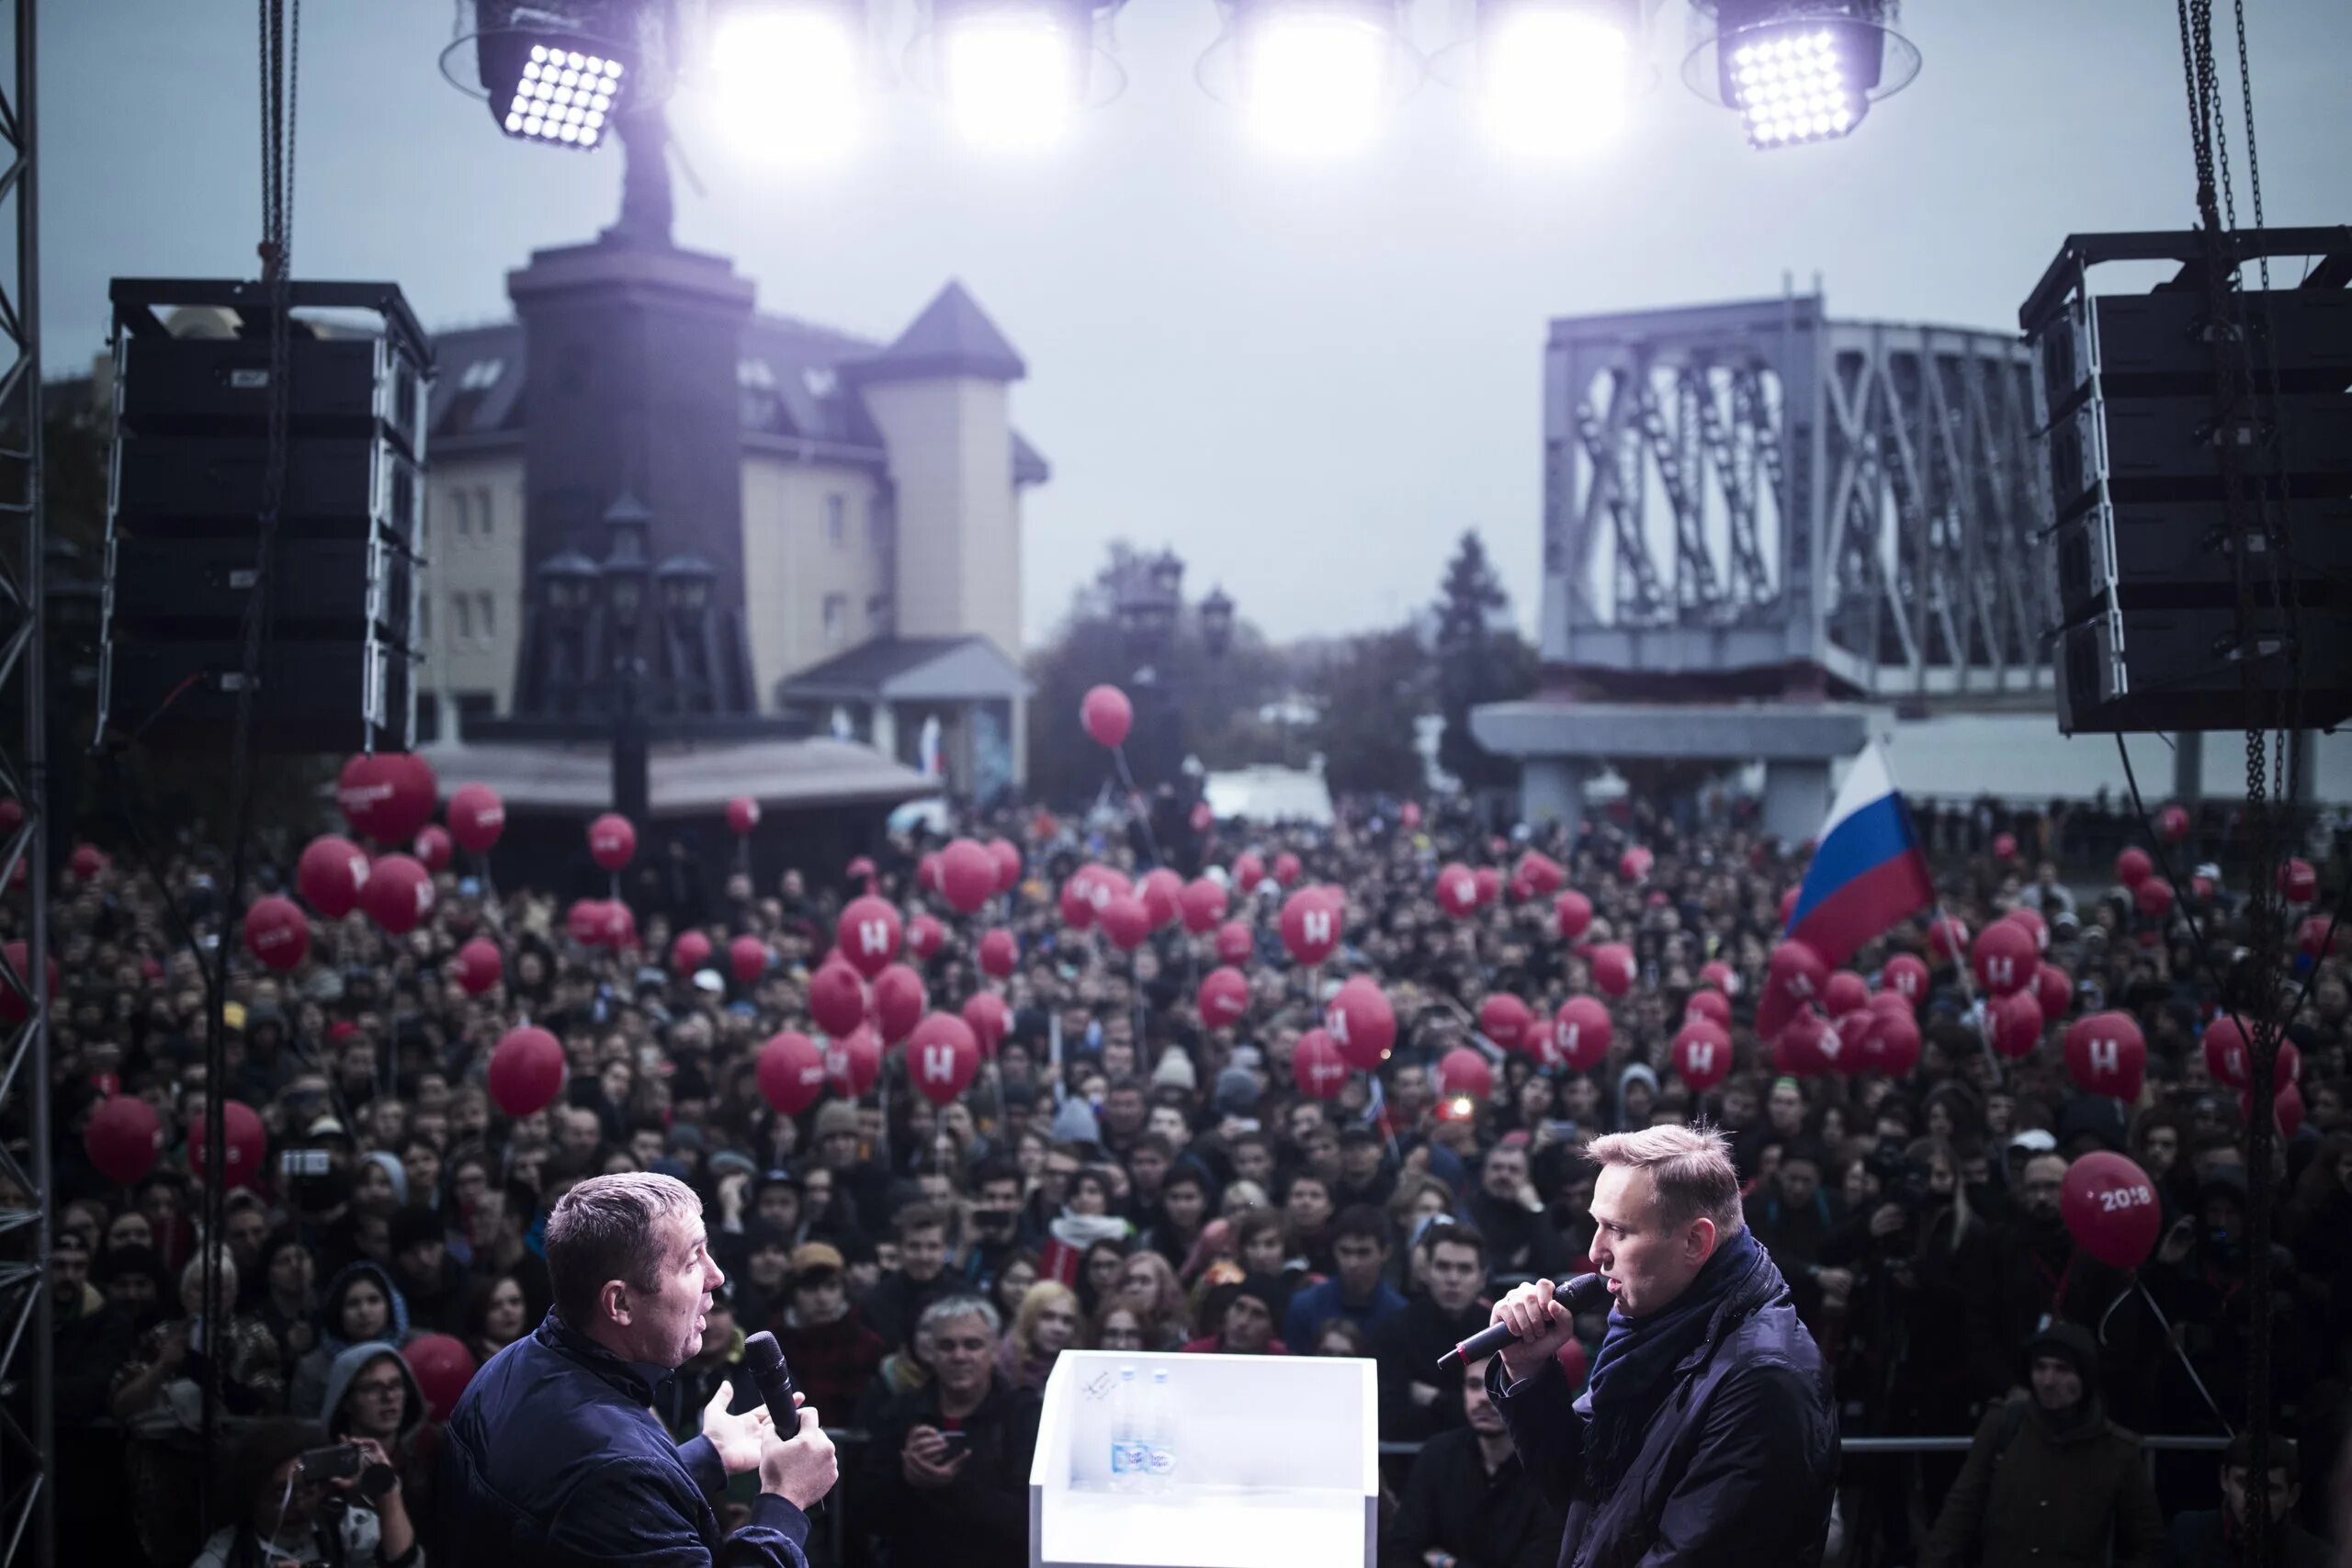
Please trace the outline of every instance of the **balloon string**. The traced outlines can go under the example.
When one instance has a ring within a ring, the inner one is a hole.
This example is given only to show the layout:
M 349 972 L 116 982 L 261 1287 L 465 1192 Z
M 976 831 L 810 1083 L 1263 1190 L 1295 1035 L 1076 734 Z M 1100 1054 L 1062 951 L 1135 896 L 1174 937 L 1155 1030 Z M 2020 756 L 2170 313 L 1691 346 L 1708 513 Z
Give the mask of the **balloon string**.
M 1135 804 L 1142 793 L 1130 773 L 1123 744 L 1111 748 L 1118 777 L 1127 791 L 1131 807 L 1141 824 L 1146 844 L 1155 866 L 1166 864 L 1165 859 L 1157 843 L 1148 806 L 1137 808 Z
M 2228 1436 L 2235 1438 L 2236 1431 L 2220 1407 L 2198 1372 L 2174 1333 L 2172 1325 L 2143 1282 L 2135 1280 L 2136 1288 L 2155 1316 L 2170 1346 L 2193 1384 Z

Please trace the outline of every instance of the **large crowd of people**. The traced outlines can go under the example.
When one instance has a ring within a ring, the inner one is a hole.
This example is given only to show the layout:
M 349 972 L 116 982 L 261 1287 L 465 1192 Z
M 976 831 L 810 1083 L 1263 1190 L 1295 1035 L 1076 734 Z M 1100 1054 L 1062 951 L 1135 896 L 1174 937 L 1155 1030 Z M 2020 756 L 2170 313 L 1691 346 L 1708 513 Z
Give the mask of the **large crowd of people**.
M 1513 1282 L 1588 1268 L 1593 1172 L 1578 1150 L 1601 1133 L 1703 1120 L 1731 1137 L 1747 1211 L 1835 1372 L 1843 1435 L 1973 1437 L 1968 1451 L 1849 1455 L 1834 1548 L 1851 1564 L 2230 1561 L 2234 1521 L 2269 1497 L 2289 1563 L 2321 1561 L 2352 1399 L 2352 991 L 2336 952 L 2291 956 L 2301 1116 L 2267 1169 L 2249 1169 L 2243 1110 L 2198 1045 L 2247 931 L 2245 889 L 2219 885 L 2152 919 L 2099 871 L 2061 872 L 2045 834 L 1995 845 L 1963 813 L 1931 838 L 1945 909 L 1972 927 L 2032 908 L 2082 1011 L 2129 1010 L 2149 1043 L 2144 1089 L 2130 1104 L 2079 1092 L 2061 1058 L 2062 1013 L 2023 1057 L 1987 1051 L 1965 976 L 1929 954 L 1925 912 L 1855 956 L 1872 986 L 1892 952 L 1929 956 L 1919 1064 L 1904 1077 L 1777 1075 L 1752 1010 L 1802 860 L 1740 822 L 1625 813 L 1580 831 L 1495 834 L 1464 808 L 1359 803 L 1325 830 L 1216 826 L 1167 847 L 1192 872 L 1284 851 L 1346 900 L 1340 950 L 1314 969 L 1284 953 L 1273 881 L 1230 899 L 1254 934 L 1246 1015 L 1211 1027 L 1195 1004 L 1211 940 L 1170 925 L 1131 953 L 1063 922 L 1057 894 L 1084 863 L 1141 868 L 1152 852 L 1125 818 L 1009 814 L 972 825 L 1019 848 L 1021 884 L 972 920 L 917 887 L 918 842 L 896 840 L 876 857 L 874 892 L 944 921 L 946 944 L 921 967 L 933 1008 L 998 990 L 1011 1024 L 970 1089 L 941 1105 L 914 1091 L 895 1052 L 873 1089 L 783 1115 L 761 1094 L 754 1055 L 779 1030 L 812 1031 L 807 987 L 857 885 L 830 865 L 637 901 L 633 944 L 575 942 L 556 897 L 443 872 L 425 921 L 396 938 L 357 915 L 313 921 L 308 957 L 289 973 L 235 965 L 213 1081 L 203 975 L 181 931 L 220 940 L 219 866 L 175 861 L 162 887 L 124 862 L 64 874 L 54 906 L 55 1346 L 60 1539 L 87 1562 L 412 1564 L 430 1559 L 447 1337 L 478 1363 L 539 1328 L 551 1297 L 539 1232 L 556 1198 L 588 1175 L 641 1168 L 699 1190 L 724 1284 L 696 1356 L 650 1396 L 673 1433 L 692 1436 L 714 1397 L 750 1404 L 742 1339 L 768 1328 L 842 1448 L 843 1495 L 811 1551 L 887 1567 L 1024 1564 L 1040 1389 L 1066 1348 L 1364 1357 L 1375 1361 L 1384 1459 L 1383 1561 L 1401 1568 L 1551 1563 L 1560 1518 L 1474 1376 L 1436 1365 Z M 1602 1066 L 1571 1074 L 1482 1041 L 1481 1002 L 1508 991 L 1543 1018 L 1591 987 L 1587 943 L 1627 942 L 1637 963 Z M 2069 1161 L 2105 1149 L 2139 1162 L 2161 1198 L 2162 1242 L 2136 1272 L 2117 1272 L 2075 1246 L 2059 1202 Z M 1300 1089 L 1292 1055 L 1337 984 L 1361 973 L 1384 987 L 1400 1025 L 1388 1059 L 1318 1098 Z M 1561 940 L 1549 899 L 1498 896 L 1457 918 L 1436 897 L 1441 864 L 1509 867 L 1530 848 L 1555 857 L 1596 911 L 1581 942 Z M 205 1235 L 187 1141 L 216 1094 L 259 1112 L 268 1158 L 232 1176 L 217 1236 Z M 1669 1046 L 1705 965 L 1728 964 L 1736 1070 L 1702 1093 L 1679 1079 Z M 508 1116 L 485 1082 L 492 1046 L 526 1019 L 560 1041 L 571 1071 L 552 1106 Z M 161 1117 L 161 1158 L 126 1188 L 84 1156 L 85 1124 L 111 1094 L 143 1098 Z M 2143 1452 L 2135 1433 L 2223 1439 L 2245 1421 L 2250 1335 L 2270 1329 L 2271 1476 L 2251 1479 L 2244 1449 Z M 471 996 L 448 973 L 458 947 L 486 935 L 503 950 L 502 980 Z M 1438 1083 L 1434 1064 L 1465 1044 L 1494 1061 L 1485 1100 Z M 2245 1228 L 2256 1205 L 2270 1216 L 2271 1294 L 2252 1300 Z M 974 943 L 995 926 L 1019 940 L 1010 977 L 983 976 Z M 713 940 L 715 968 L 670 962 L 688 925 Z M 763 971 L 739 981 L 728 944 L 747 934 L 765 946 Z M 321 1477 L 299 1455 L 343 1444 L 356 1473 Z M 201 1388 L 217 1379 L 220 1440 L 204 1447 Z M 1638 841 L 1653 858 L 1629 880 L 1620 852 Z M 222 1295 L 204 1298 L 208 1247 Z

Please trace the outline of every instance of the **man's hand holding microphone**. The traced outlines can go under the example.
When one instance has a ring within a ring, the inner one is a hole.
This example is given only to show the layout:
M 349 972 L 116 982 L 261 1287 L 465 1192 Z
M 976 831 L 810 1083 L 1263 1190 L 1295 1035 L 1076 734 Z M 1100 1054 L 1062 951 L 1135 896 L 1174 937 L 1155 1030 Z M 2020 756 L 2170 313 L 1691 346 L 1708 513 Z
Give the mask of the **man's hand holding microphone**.
M 1515 1288 L 1494 1305 L 1489 1326 L 1441 1358 L 1440 1366 L 1457 1360 L 1466 1364 L 1498 1353 L 1510 1382 L 1516 1383 L 1537 1372 L 1573 1337 L 1576 1313 L 1598 1310 L 1608 1299 L 1608 1284 L 1601 1274 L 1589 1273 L 1561 1282 L 1540 1279 Z

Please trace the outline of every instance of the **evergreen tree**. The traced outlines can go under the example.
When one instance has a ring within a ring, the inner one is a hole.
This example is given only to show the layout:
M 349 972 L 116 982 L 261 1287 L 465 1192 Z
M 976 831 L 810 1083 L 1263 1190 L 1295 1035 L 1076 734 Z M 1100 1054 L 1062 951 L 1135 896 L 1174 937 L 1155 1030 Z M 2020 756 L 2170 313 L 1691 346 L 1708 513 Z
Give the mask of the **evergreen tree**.
M 1439 750 L 1439 765 L 1471 790 L 1515 785 L 1519 774 L 1515 761 L 1487 752 L 1471 735 L 1468 713 L 1477 705 L 1525 696 L 1535 688 L 1537 656 L 1507 621 L 1510 601 L 1475 530 L 1465 531 L 1447 566 L 1434 609 L 1438 702 L 1443 723 Z

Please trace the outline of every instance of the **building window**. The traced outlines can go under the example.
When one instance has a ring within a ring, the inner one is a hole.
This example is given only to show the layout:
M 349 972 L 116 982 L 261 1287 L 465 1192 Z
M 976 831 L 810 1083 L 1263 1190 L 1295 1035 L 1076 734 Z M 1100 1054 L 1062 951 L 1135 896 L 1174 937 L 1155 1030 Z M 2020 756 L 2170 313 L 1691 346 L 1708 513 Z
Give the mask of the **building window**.
M 419 594 L 416 603 L 417 619 L 416 631 L 419 644 L 430 646 L 433 633 L 432 626 L 431 594 Z
M 460 377 L 459 387 L 462 391 L 485 390 L 494 386 L 503 374 L 503 357 L 469 363 Z
M 829 544 L 838 547 L 845 543 L 846 499 L 839 493 L 827 494 L 825 504 L 826 534 Z
M 867 633 L 868 637 L 881 637 L 889 630 L 889 597 L 885 594 L 869 595 L 866 604 Z
M 822 612 L 823 636 L 826 648 L 842 647 L 847 636 L 848 605 L 847 595 L 840 593 L 829 593 L 823 598 Z
M 471 642 L 474 637 L 472 609 L 469 596 L 463 593 L 452 594 L 453 627 L 456 639 L 462 644 Z
M 493 641 L 496 637 L 494 606 L 495 603 L 493 594 L 486 590 L 477 594 L 477 612 L 481 639 L 486 642 Z
M 488 487 L 477 488 L 475 494 L 475 518 L 478 535 L 486 541 L 492 534 L 493 506 L 492 492 Z
M 448 497 L 452 512 L 455 536 L 464 537 L 470 535 L 469 507 L 467 493 L 462 491 L 452 491 Z

